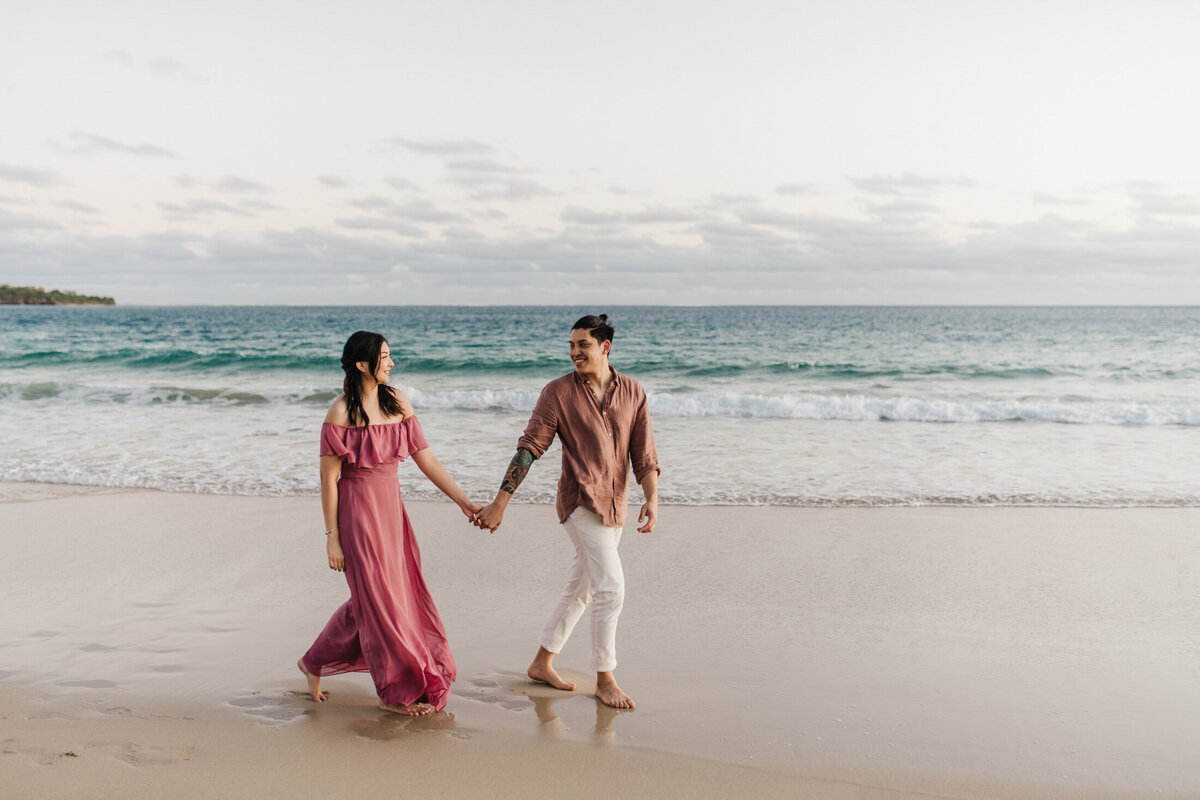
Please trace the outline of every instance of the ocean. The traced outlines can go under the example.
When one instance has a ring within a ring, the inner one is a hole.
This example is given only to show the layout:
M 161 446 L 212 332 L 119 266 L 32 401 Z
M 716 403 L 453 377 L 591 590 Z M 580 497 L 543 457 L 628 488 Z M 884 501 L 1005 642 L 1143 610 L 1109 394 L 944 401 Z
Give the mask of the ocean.
M 340 350 L 350 332 L 375 329 L 388 337 L 396 363 L 392 379 L 411 399 L 435 453 L 468 492 L 482 501 L 492 497 L 543 383 L 572 369 L 566 354 L 569 326 L 583 313 L 608 312 L 617 330 L 610 363 L 647 388 L 662 468 L 661 501 L 687 504 L 1200 506 L 1200 307 L 698 307 L 117 307 L 0 307 L 0 480 L 256 495 L 316 494 L 318 429 L 341 384 Z M 532 470 L 517 500 L 551 501 L 558 474 L 557 445 Z M 413 465 L 400 470 L 405 497 L 439 496 Z

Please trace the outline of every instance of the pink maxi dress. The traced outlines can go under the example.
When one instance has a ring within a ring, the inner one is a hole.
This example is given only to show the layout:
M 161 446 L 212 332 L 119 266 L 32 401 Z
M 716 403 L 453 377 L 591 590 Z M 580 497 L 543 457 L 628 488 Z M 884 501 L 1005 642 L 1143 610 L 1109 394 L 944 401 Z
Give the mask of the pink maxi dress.
M 325 423 L 322 427 L 320 453 L 343 458 L 338 488 L 338 522 L 351 598 L 338 609 L 302 660 L 311 674 L 319 676 L 368 671 L 384 705 L 428 702 L 438 711 L 444 707 L 457 672 L 442 623 L 422 575 L 418 544 L 401 499 L 397 476 L 398 462 L 428 446 L 419 423 L 412 415 L 401 422 L 357 428 Z

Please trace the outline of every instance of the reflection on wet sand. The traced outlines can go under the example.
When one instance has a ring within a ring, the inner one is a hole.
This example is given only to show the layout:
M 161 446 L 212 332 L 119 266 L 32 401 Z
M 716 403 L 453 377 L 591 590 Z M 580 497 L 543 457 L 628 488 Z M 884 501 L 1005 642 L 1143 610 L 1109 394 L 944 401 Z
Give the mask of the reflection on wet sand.
M 527 697 L 533 704 L 539 725 L 539 732 L 550 737 L 559 737 L 569 729 L 554 709 L 555 704 L 581 695 L 564 693 L 561 697 L 531 694 Z M 612 725 L 616 717 L 631 710 L 610 707 L 593 698 L 585 698 L 595 705 L 596 711 L 594 734 L 594 743 L 607 746 L 614 743 L 616 735 Z

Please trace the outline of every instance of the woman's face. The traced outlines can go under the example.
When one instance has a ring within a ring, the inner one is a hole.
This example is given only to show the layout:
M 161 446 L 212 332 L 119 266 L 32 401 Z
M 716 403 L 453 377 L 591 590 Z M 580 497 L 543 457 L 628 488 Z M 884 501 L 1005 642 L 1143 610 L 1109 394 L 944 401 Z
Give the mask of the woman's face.
M 381 345 L 380 357 L 377 369 L 374 378 L 378 383 L 383 384 L 388 382 L 394 363 L 390 356 L 390 347 L 386 340 Z

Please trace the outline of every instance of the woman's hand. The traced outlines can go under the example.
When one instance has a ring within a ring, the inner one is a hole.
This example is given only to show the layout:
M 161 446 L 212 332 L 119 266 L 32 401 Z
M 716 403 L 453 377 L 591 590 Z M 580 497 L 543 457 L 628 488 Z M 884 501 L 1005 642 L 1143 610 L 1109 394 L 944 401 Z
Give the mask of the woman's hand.
M 339 533 L 335 531 L 326 536 L 327 542 L 327 551 L 330 569 L 341 572 L 345 567 L 345 561 L 343 552 L 340 545 Z
M 465 499 L 459 503 L 459 507 L 471 522 L 474 523 L 477 514 L 484 506 L 469 499 Z

